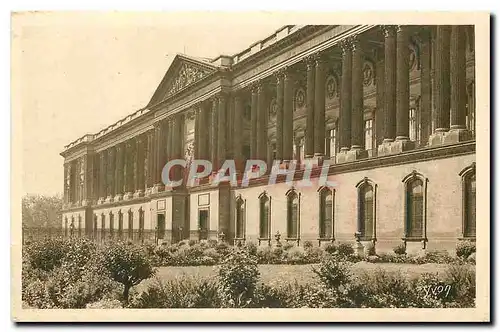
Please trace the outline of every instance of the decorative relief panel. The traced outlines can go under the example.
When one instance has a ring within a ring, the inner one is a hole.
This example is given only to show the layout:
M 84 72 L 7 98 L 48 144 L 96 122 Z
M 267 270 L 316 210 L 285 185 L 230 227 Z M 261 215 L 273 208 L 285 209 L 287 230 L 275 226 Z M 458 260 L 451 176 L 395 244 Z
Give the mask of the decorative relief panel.
M 416 70 L 419 68 L 417 47 L 413 44 L 410 44 L 409 49 L 409 67 L 410 71 Z
M 299 109 L 303 108 L 305 105 L 305 90 L 302 88 L 300 88 L 296 90 L 295 97 L 295 106 L 294 110 L 296 111 Z
M 194 156 L 194 142 L 192 141 L 186 143 L 184 155 L 185 159 L 187 161 L 188 165 L 192 160 Z
M 366 87 L 373 85 L 374 81 L 374 70 L 373 65 L 371 62 L 365 61 L 363 67 L 363 85 Z
M 276 121 L 277 109 L 277 105 L 276 98 L 273 98 L 270 103 L 269 108 L 269 118 L 272 122 Z
M 209 70 L 205 70 L 201 68 L 193 66 L 183 63 L 180 68 L 176 76 L 173 80 L 168 90 L 167 95 L 168 96 L 172 95 L 189 85 L 193 84 L 195 82 L 200 80 L 212 72 Z
M 331 75 L 327 77 L 326 84 L 326 93 L 327 99 L 333 99 L 336 97 L 338 97 L 338 85 L 335 76 Z

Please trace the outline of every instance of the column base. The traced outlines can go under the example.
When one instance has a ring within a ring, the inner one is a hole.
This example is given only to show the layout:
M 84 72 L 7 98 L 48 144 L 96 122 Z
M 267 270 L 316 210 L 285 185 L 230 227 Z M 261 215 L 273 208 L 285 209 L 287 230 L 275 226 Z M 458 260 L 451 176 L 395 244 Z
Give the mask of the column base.
M 82 206 L 90 206 L 91 204 L 91 200 L 87 200 L 85 199 L 83 200 L 82 201 Z
M 105 200 L 105 203 L 111 203 L 115 200 L 113 200 L 113 196 L 109 195 L 108 195 Z
M 368 153 L 366 150 L 360 149 L 354 149 L 352 150 L 344 150 L 337 153 L 336 158 L 336 164 L 338 164 L 356 161 L 357 160 L 364 159 L 368 157 Z
M 104 204 L 105 200 L 105 198 L 104 197 L 100 197 L 97 201 L 97 203 L 98 205 L 103 204 Z
M 448 132 L 440 131 L 439 132 L 435 132 L 429 136 L 429 146 L 436 146 L 443 145 L 444 143 L 444 138 L 447 133 Z
M 123 200 L 129 200 L 133 199 L 133 194 L 132 192 L 128 192 L 123 195 Z
M 162 184 L 155 184 L 151 189 L 151 194 L 155 194 L 161 192 L 165 190 L 165 186 Z
M 407 151 L 412 150 L 415 148 L 415 143 L 409 140 L 405 140 L 401 140 L 389 141 L 385 141 L 381 144 L 378 146 L 377 155 L 378 157 L 383 156 L 397 154 Z
M 133 195 L 134 198 L 137 198 L 144 197 L 144 193 L 143 190 L 140 189 L 136 191 Z
M 114 197 L 114 201 L 117 202 L 121 201 L 123 200 L 123 196 L 122 194 L 118 194 Z
M 443 138 L 443 144 L 452 144 L 470 140 L 472 139 L 472 133 L 467 129 L 462 128 L 458 128 L 456 129 L 452 129 L 448 132 L 446 132 Z
M 320 156 L 311 156 L 306 158 L 307 160 L 312 161 L 313 167 L 316 166 L 320 167 L 323 163 L 324 158 Z
M 147 187 L 149 188 L 146 188 L 145 192 L 145 196 L 150 196 L 152 192 L 152 188 L 151 187 Z

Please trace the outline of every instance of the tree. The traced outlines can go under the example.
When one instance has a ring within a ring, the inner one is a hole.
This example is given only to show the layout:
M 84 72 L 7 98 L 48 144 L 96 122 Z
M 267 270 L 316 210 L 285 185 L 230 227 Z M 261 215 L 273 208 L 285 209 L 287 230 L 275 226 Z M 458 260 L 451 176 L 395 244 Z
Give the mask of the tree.
M 152 277 L 156 271 L 146 253 L 142 248 L 132 244 L 127 244 L 120 242 L 111 242 L 104 248 L 103 259 L 104 266 L 110 274 L 110 277 L 115 281 L 124 285 L 123 296 L 123 300 L 126 305 L 128 302 L 130 289 L 134 286 L 138 285 L 141 281 Z
M 37 195 L 31 195 L 27 194 L 22 199 L 22 223 L 23 229 L 28 228 L 53 227 L 58 228 L 62 226 L 61 222 L 62 198 L 58 195 L 51 196 Z

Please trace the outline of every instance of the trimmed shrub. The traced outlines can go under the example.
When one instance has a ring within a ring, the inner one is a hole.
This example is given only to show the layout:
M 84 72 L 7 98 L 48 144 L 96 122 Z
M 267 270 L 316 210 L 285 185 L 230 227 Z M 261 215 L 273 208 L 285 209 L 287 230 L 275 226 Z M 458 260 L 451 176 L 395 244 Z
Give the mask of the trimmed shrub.
M 303 264 L 306 260 L 306 256 L 304 248 L 298 247 L 293 247 L 286 251 L 285 252 L 285 257 L 286 255 L 285 262 L 288 264 L 293 264 L 291 265 L 299 264 Z
M 464 259 L 468 258 L 471 254 L 476 252 L 476 246 L 475 242 L 469 241 L 460 241 L 457 243 L 456 250 L 456 256 L 460 258 L 464 258 Z
M 61 265 L 63 259 L 67 254 L 71 248 L 67 241 L 60 239 L 43 239 L 43 240 L 31 242 L 26 249 L 26 258 L 31 267 L 36 269 L 40 269 L 45 271 L 49 271 Z
M 376 254 L 376 250 L 375 245 L 371 242 L 370 242 L 366 244 L 364 249 L 365 255 L 366 256 L 375 256 Z
M 397 255 L 405 255 L 406 253 L 406 247 L 404 243 L 401 243 L 399 244 L 393 248 L 394 253 Z
M 225 259 L 218 272 L 218 277 L 221 295 L 225 305 L 229 307 L 246 307 L 250 305 L 253 298 L 257 283 L 260 275 L 257 264 L 257 261 L 246 252 L 242 250 L 233 252 Z
M 253 242 L 248 242 L 245 244 L 245 248 L 249 255 L 256 257 L 257 255 L 258 248 L 257 245 Z
M 454 260 L 446 250 L 428 250 L 430 251 L 426 251 L 424 258 L 426 263 L 430 263 L 447 264 L 453 262 Z
M 196 240 L 192 240 L 192 239 L 188 241 L 188 245 L 190 246 L 194 246 L 197 242 Z
M 324 255 L 324 251 L 321 248 L 317 247 L 310 247 L 305 249 L 305 261 L 304 263 L 308 264 L 319 263 Z
M 330 289 L 338 289 L 339 287 L 347 285 L 351 279 L 351 274 L 350 270 L 352 265 L 351 263 L 347 261 L 342 259 L 338 260 L 330 257 L 327 257 L 323 259 L 318 267 L 313 267 L 313 272 L 318 276 L 320 280 L 324 285 Z
M 290 250 L 290 249 L 295 247 L 295 244 L 293 242 L 289 242 L 287 241 L 282 245 L 282 249 L 286 251 Z
M 337 250 L 339 255 L 345 257 L 351 256 L 354 254 L 354 250 L 351 244 L 349 243 L 342 243 L 338 245 Z
M 312 248 L 313 246 L 313 245 L 312 241 L 308 240 L 306 242 L 305 240 L 303 245 L 304 249 Z
M 329 254 L 333 254 L 336 253 L 337 249 L 337 246 L 333 243 L 325 243 L 327 244 L 323 245 L 323 250 Z

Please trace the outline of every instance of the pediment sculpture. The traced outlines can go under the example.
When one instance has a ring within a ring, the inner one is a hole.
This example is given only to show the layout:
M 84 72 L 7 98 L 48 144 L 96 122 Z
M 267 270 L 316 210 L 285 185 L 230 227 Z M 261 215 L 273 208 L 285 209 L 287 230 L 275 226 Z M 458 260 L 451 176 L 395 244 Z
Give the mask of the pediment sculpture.
M 192 66 L 186 63 L 183 63 L 178 71 L 176 76 L 171 83 L 167 93 L 168 96 L 172 95 L 186 87 L 186 86 L 190 85 L 206 76 L 211 73 L 211 71 L 203 69 L 199 67 Z

